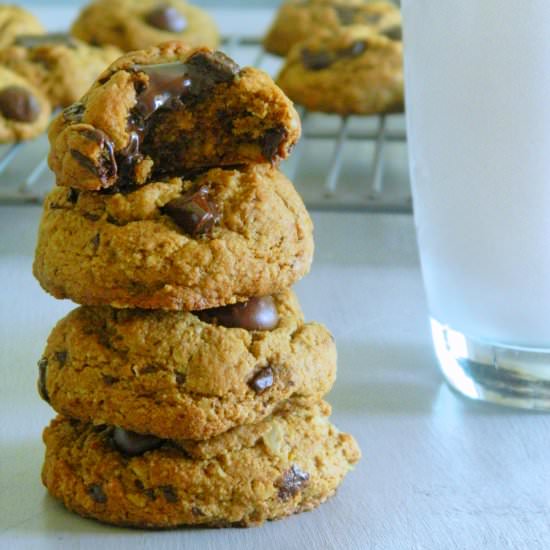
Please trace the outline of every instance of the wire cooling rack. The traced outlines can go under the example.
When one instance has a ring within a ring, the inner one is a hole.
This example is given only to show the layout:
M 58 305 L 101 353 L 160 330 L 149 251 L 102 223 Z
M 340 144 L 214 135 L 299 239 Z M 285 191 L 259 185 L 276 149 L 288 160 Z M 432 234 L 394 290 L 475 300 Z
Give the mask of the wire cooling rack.
M 343 117 L 310 112 L 299 107 L 303 128 L 303 135 L 290 158 L 282 164 L 282 169 L 293 182 L 310 210 L 353 210 L 377 212 L 411 213 L 412 205 L 408 175 L 405 125 L 403 115 L 389 115 L 365 117 Z M 54 182 L 53 174 L 49 171 L 46 158 L 48 149 L 48 138 L 44 135 L 32 141 L 0 146 L 0 203 L 12 203 L 41 202 Z M 281 60 L 268 54 L 263 50 L 259 39 L 234 35 L 224 38 L 222 49 L 242 65 L 254 65 L 275 76 L 281 64 Z

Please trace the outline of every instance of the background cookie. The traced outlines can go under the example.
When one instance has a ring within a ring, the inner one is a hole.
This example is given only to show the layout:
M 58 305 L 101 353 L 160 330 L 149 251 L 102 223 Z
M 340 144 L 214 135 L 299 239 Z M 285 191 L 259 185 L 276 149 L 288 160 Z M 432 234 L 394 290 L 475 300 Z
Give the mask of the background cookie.
M 116 47 L 93 47 L 68 35 L 60 34 L 49 34 L 40 36 L 32 35 L 18 36 L 13 45 L 0 51 L 0 63 L 6 66 L 26 78 L 38 88 L 42 90 L 54 106 L 67 106 L 78 100 L 88 89 L 100 73 L 122 53 Z
M 219 44 L 219 36 L 216 24 L 206 12 L 181 0 L 97 0 L 84 8 L 73 25 L 71 31 L 74 36 L 92 44 L 114 45 L 125 51 L 143 49 L 168 40 L 181 40 L 190 46 L 206 46 L 214 48 Z
M 275 162 L 287 156 L 300 135 L 299 118 L 291 103 L 266 73 L 252 68 L 241 69 L 223 53 L 204 49 L 191 50 L 180 42 L 169 42 L 153 48 L 123 56 L 104 72 L 81 102 L 64 111 L 53 123 L 49 133 L 51 147 L 49 163 L 57 178 L 57 184 L 92 190 L 150 181 L 154 177 L 177 176 L 199 168 L 257 162 Z
M 48 123 L 51 112 L 50 104 L 43 93 L 26 80 L 15 73 L 4 67 L 0 66 L 0 143 L 29 139 L 35 137 L 44 131 Z
M 318 37 L 296 45 L 290 52 L 276 81 L 292 100 L 313 111 L 343 114 L 371 114 L 387 112 L 399 112 L 403 111 L 404 97 L 402 43 L 374 33 L 364 27 L 356 26 L 340 30 L 330 38 Z
M 12 44 L 16 37 L 22 34 L 34 34 L 36 35 L 44 33 L 45 31 L 42 25 L 36 17 L 22 8 L 15 5 L 0 5 L 0 49 Z
M 286 177 L 271 165 L 256 165 L 239 170 L 213 169 L 191 181 L 172 180 L 145 185 L 130 193 L 107 194 L 94 192 L 78 192 L 57 187 L 48 196 L 39 233 L 33 272 L 44 288 L 58 298 L 69 298 L 78 303 L 90 305 L 110 304 L 119 307 L 133 307 L 196 310 L 243 301 L 250 297 L 276 293 L 289 287 L 309 270 L 313 252 L 312 223 L 300 197 Z
M 325 34 L 329 37 L 343 27 L 354 25 L 362 25 L 378 32 L 390 32 L 393 38 L 400 37 L 401 23 L 400 11 L 392 2 L 380 1 L 352 0 L 291 0 L 283 3 L 278 12 L 274 21 L 264 39 L 264 47 L 267 51 L 279 55 L 286 55 L 295 44 L 319 35 Z
M 234 434 L 232 439 L 241 441 L 235 447 L 211 444 L 207 458 L 192 458 L 176 444 L 167 442 L 136 456 L 128 456 L 124 440 L 121 452 L 119 445 L 120 436 L 115 436 L 111 427 L 98 428 L 58 416 L 45 431 L 46 457 L 42 473 L 43 482 L 53 496 L 62 501 L 71 511 L 109 523 L 142 527 L 174 527 L 180 525 L 256 525 L 268 520 L 311 509 L 330 497 L 361 454 L 352 436 L 340 432 L 325 419 L 331 409 L 323 403 L 309 409 L 294 409 L 274 415 L 257 434 L 244 437 Z
M 49 338 L 47 347 L 40 362 L 40 385 L 42 394 L 59 413 L 97 424 L 112 424 L 130 430 L 166 438 L 206 439 L 241 424 L 255 422 L 262 419 L 291 397 L 316 402 L 329 391 L 334 381 L 336 368 L 336 349 L 330 333 L 318 323 L 305 324 L 297 300 L 291 291 L 249 302 L 249 306 L 229 306 L 220 311 L 197 316 L 191 313 L 135 310 L 117 310 L 107 307 L 82 307 L 75 310 L 57 324 Z M 224 321 L 250 328 L 228 328 L 205 321 L 216 321 L 212 314 Z

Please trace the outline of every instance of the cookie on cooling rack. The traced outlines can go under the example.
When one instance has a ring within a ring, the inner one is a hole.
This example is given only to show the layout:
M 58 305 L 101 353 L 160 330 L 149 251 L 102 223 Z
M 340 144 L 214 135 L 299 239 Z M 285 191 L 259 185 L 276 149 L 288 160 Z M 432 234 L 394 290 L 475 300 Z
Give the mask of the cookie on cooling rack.
M 384 1 L 348 0 L 287 0 L 280 8 L 275 19 L 264 40 L 264 47 L 268 52 L 283 56 L 287 54 L 294 45 L 315 36 L 324 34 L 329 37 L 343 27 L 354 25 L 361 25 L 383 34 L 395 40 L 401 40 L 401 17 L 399 9 L 392 3 Z
M 170 40 L 180 40 L 191 46 L 206 46 L 214 48 L 219 44 L 219 33 L 214 20 L 204 11 L 182 0 L 97 0 L 84 8 L 73 25 L 71 31 L 74 36 L 92 44 L 114 45 L 125 51 L 143 49 Z
M 5 67 L 0 66 L 0 143 L 6 143 L 34 138 L 40 134 L 46 129 L 51 113 L 51 106 L 42 92 L 25 79 Z
M 288 407 L 256 425 L 242 426 L 213 439 L 190 444 L 184 441 L 160 440 L 150 436 L 130 433 L 115 427 L 97 426 L 58 416 L 44 432 L 46 455 L 42 473 L 42 481 L 51 494 L 73 512 L 111 524 L 153 528 L 168 528 L 182 525 L 241 526 L 258 525 L 265 521 L 312 509 L 331 496 L 360 457 L 360 450 L 352 436 L 338 431 L 328 420 L 329 406 L 323 402 L 308 408 Z
M 369 114 L 402 112 L 404 103 L 403 64 L 402 59 L 402 43 L 372 32 L 365 28 L 356 26 L 343 29 L 330 38 L 317 37 L 297 45 L 291 50 L 277 79 L 279 85 L 292 100 L 311 110 L 344 115 L 351 114 Z
M 60 114 L 52 124 L 49 134 L 51 146 L 49 163 L 56 176 L 58 184 L 91 190 L 145 183 L 156 178 L 184 174 L 209 167 L 264 162 L 274 163 L 287 156 L 300 135 L 299 118 L 291 102 L 266 73 L 253 68 L 241 68 L 223 53 L 204 48 L 190 49 L 180 42 L 170 42 L 153 48 L 125 55 L 104 71 L 83 99 Z
M 12 45 L 0 51 L 0 63 L 24 77 L 45 93 L 52 105 L 65 107 L 75 102 L 85 93 L 100 73 L 122 53 L 116 47 L 107 47 L 103 48 L 91 46 L 66 34 L 46 34 L 44 35 L 22 35 L 17 37 Z
M 239 425 L 257 422 L 267 416 L 289 399 L 315 403 L 329 391 L 334 381 L 336 368 L 336 348 L 330 333 L 318 323 L 305 323 L 296 298 L 291 291 L 275 295 L 251 299 L 246 302 L 196 313 L 83 306 L 73 311 L 53 328 L 39 366 L 39 388 L 41 394 L 58 413 L 96 424 L 111 424 L 130 430 L 172 439 L 207 439 Z
M 291 286 L 309 270 L 313 252 L 312 223 L 303 203 L 290 181 L 274 167 L 264 164 L 235 169 L 213 169 L 186 181 L 177 178 L 141 186 L 131 192 L 119 193 L 78 192 L 57 186 L 47 197 L 36 250 L 34 273 L 44 289 L 58 298 L 69 298 L 80 304 L 172 309 L 191 311 L 225 305 L 281 291 Z
M 0 49 L 12 44 L 17 36 L 24 34 L 43 34 L 45 31 L 42 25 L 36 17 L 22 8 L 15 5 L 0 5 Z

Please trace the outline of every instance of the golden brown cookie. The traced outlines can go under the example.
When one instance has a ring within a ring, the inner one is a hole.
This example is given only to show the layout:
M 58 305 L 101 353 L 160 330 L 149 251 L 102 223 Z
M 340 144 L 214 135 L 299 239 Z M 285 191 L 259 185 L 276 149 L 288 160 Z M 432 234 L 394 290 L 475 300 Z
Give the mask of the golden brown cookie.
M 47 34 L 43 35 L 23 35 L 16 38 L 14 44 L 0 51 L 0 63 L 24 77 L 37 87 L 42 90 L 54 106 L 68 106 L 78 100 L 88 89 L 100 73 L 111 63 L 121 55 L 121 51 L 114 47 L 107 47 L 103 48 L 91 46 L 66 34 Z
M 246 426 L 235 429 L 214 439 L 185 446 L 185 442 L 162 441 L 140 437 L 107 426 L 97 427 L 58 416 L 45 431 L 46 456 L 41 477 L 49 492 L 69 509 L 81 515 L 112 524 L 154 528 L 168 528 L 182 525 L 245 526 L 258 525 L 265 521 L 312 509 L 330 497 L 360 457 L 359 447 L 351 436 L 338 431 L 327 419 L 330 409 L 327 404 L 321 403 L 310 408 L 291 408 L 281 411 L 255 427 Z
M 363 0 L 287 0 L 281 6 L 273 23 L 264 39 L 264 48 L 271 53 L 283 56 L 287 54 L 294 45 L 305 40 L 322 35 L 330 36 L 344 27 L 352 25 L 361 25 L 396 40 L 401 40 L 401 18 L 399 9 L 393 3 L 382 0 L 367 1 Z
M 241 69 L 224 54 L 206 49 L 191 50 L 178 42 L 170 42 L 157 47 L 123 56 L 101 75 L 82 101 L 65 110 L 52 124 L 49 135 L 51 146 L 49 162 L 59 185 L 92 190 L 137 183 L 142 184 L 159 177 L 175 176 L 206 167 L 277 161 L 287 156 L 300 135 L 299 117 L 288 99 L 267 74 L 252 68 Z
M 191 313 L 138 310 L 118 310 L 108 307 L 79 307 L 59 322 L 50 335 L 40 366 L 39 388 L 41 394 L 57 412 L 97 424 L 109 424 L 165 438 L 206 439 L 236 426 L 259 421 L 290 398 L 316 402 L 329 391 L 334 381 L 336 369 L 336 349 L 330 333 L 318 323 L 306 323 L 293 292 L 288 291 L 273 297 L 254 298 L 244 303 L 201 312 L 197 316 Z
M 378 34 L 374 34 L 363 26 L 347 27 L 329 38 L 315 38 L 296 45 L 290 52 L 277 79 L 279 85 L 292 100 L 311 110 L 344 115 L 351 114 L 369 114 L 399 112 L 403 111 L 404 95 L 402 56 L 402 43 Z
M 12 44 L 18 35 L 25 34 L 43 34 L 45 31 L 42 25 L 36 17 L 27 11 L 20 7 L 15 5 L 0 5 L 0 49 Z
M 204 11 L 181 0 L 97 0 L 84 8 L 73 25 L 71 31 L 74 36 L 92 44 L 114 45 L 125 51 L 143 49 L 170 40 L 180 40 L 191 46 L 206 46 L 214 48 L 219 44 L 219 33 L 214 20 Z
M 50 104 L 42 92 L 25 79 L 5 67 L 0 66 L 0 143 L 4 143 L 34 138 L 40 134 L 46 129 L 51 113 Z
M 301 199 L 290 182 L 281 172 L 269 165 L 255 165 L 241 169 L 213 169 L 191 180 L 174 179 L 142 186 L 131 192 L 109 194 L 94 192 L 79 192 L 57 186 L 47 197 L 37 245 L 34 272 L 44 289 L 58 298 L 69 298 L 78 303 L 88 305 L 110 304 L 119 307 L 163 308 L 190 311 L 225 305 L 257 296 L 272 294 L 288 288 L 309 270 L 313 252 L 312 223 Z

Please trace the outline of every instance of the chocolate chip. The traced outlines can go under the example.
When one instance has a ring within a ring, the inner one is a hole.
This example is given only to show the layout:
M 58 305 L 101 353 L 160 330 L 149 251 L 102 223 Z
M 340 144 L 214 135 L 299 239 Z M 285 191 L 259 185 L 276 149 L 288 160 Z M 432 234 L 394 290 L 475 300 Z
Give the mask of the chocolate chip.
M 101 486 L 97 484 L 93 484 L 88 487 L 88 493 L 91 497 L 96 503 L 103 504 L 107 502 L 107 497 L 104 492 Z
M 401 26 L 397 25 L 388 28 L 380 32 L 383 36 L 385 36 L 391 40 L 396 41 L 402 41 L 402 30 Z
M 79 194 L 80 194 L 79 190 L 76 189 L 71 187 L 68 192 L 67 195 L 67 201 L 75 205 L 78 200 Z
M 267 131 L 262 138 L 261 145 L 262 149 L 262 153 L 265 159 L 272 162 L 279 156 L 279 146 L 288 135 L 286 129 L 283 127 L 279 127 Z
M 68 357 L 68 353 L 69 352 L 65 351 L 54 352 L 55 357 L 57 361 L 60 365 L 62 367 L 65 365 Z
M 129 456 L 137 456 L 161 446 L 163 442 L 163 440 L 152 435 L 141 434 L 124 429 L 119 427 L 115 427 L 113 432 L 112 439 L 117 449 L 121 452 Z
M 209 197 L 209 188 L 206 186 L 201 186 L 197 189 L 189 192 L 169 202 L 162 208 L 162 212 L 169 216 L 177 225 L 190 235 L 195 236 L 210 233 L 215 225 L 219 222 L 220 216 L 215 204 Z
M 47 390 L 46 384 L 48 359 L 44 357 L 39 360 L 38 364 L 39 374 L 38 381 L 37 385 L 39 394 L 42 399 L 48 403 L 50 402 L 49 396 Z
M 202 321 L 221 325 L 230 328 L 242 328 L 248 330 L 269 330 L 273 329 L 278 325 L 279 317 L 276 305 L 271 296 L 249 298 L 248 301 L 226 306 L 199 311 L 195 313 Z
M 304 66 L 309 69 L 314 70 L 319 70 L 324 69 L 328 67 L 333 63 L 335 59 L 330 53 L 325 51 L 321 51 L 315 52 L 307 48 L 303 48 L 301 52 L 301 59 Z
M 109 375 L 103 374 L 102 375 L 102 379 L 105 384 L 110 386 L 118 382 L 119 382 L 119 378 L 114 377 Z
M 186 380 L 186 378 L 185 374 L 180 373 L 176 372 L 175 375 L 176 384 L 181 385 L 185 384 Z
M 28 90 L 20 86 L 13 85 L 0 90 L 0 111 L 5 118 L 16 121 L 30 123 L 36 120 L 40 114 L 40 104 L 33 94 Z
M 258 394 L 262 393 L 273 385 L 273 369 L 269 366 L 263 368 L 257 373 L 253 377 L 248 383 L 249 387 L 253 390 Z
M 178 500 L 178 498 L 176 490 L 173 486 L 169 485 L 165 485 L 167 486 L 163 486 L 159 487 L 161 490 L 166 500 L 171 503 L 176 503 Z
M 280 480 L 276 484 L 279 490 L 278 495 L 281 500 L 285 501 L 296 495 L 300 490 L 306 486 L 309 480 L 310 476 L 307 472 L 302 471 L 297 465 L 293 464 L 290 469 L 285 472 Z
M 342 25 L 350 25 L 354 23 L 354 20 L 357 13 L 357 8 L 352 6 L 339 6 L 335 5 L 334 8 L 339 20 Z
M 187 25 L 185 17 L 177 10 L 173 7 L 168 5 L 160 5 L 149 13 L 146 18 L 148 24 L 156 28 L 172 32 L 181 32 L 185 29 Z
M 134 482 L 134 484 L 138 490 L 144 491 L 145 487 L 143 483 L 140 479 L 136 479 Z
M 72 36 L 66 33 L 48 33 L 50 34 L 38 35 L 19 35 L 15 40 L 15 44 L 27 48 L 33 48 L 46 45 L 63 45 L 72 48 L 76 48 L 76 41 Z
M 74 123 L 78 123 L 82 121 L 83 116 L 85 109 L 84 103 L 77 102 L 68 107 L 63 110 L 63 115 L 64 119 L 68 122 Z

